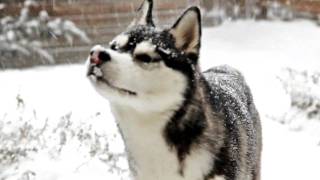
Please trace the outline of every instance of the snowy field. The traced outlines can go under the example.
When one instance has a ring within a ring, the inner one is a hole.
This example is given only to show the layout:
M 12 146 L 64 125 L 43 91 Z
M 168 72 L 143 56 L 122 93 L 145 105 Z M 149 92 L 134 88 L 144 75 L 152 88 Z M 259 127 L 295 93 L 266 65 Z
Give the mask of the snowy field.
M 127 163 L 123 151 L 124 147 L 117 130 L 107 102 L 97 95 L 91 87 L 85 76 L 84 65 L 72 65 L 68 66 L 44 67 L 20 71 L 16 70 L 0 71 L 0 180 L 66 180 L 75 179 L 79 180 L 92 179 L 97 180 L 116 179 L 128 179 Z M 266 22 L 242 21 L 225 23 L 221 26 L 204 30 L 202 39 L 201 64 L 203 71 L 215 65 L 228 64 L 237 68 L 244 74 L 252 90 L 256 104 L 261 115 L 263 131 L 263 139 L 262 180 L 319 180 L 320 154 L 320 119 L 295 118 L 293 123 L 279 123 L 295 110 L 291 107 L 291 98 L 280 80 L 284 68 L 290 68 L 300 71 L 315 72 L 320 70 L 320 27 L 306 21 L 286 22 Z

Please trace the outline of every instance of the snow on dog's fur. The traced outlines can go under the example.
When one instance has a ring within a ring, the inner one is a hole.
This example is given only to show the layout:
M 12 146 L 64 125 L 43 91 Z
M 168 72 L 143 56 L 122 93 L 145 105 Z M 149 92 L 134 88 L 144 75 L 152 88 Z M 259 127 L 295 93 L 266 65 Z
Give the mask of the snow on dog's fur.
M 88 68 L 87 75 L 97 92 L 110 101 L 112 111 L 118 122 L 129 154 L 132 172 L 137 180 L 210 180 L 260 180 L 261 130 L 259 116 L 253 103 L 250 91 L 241 74 L 233 68 L 227 66 L 215 67 L 201 74 L 199 66 L 199 55 L 201 35 L 201 21 L 200 10 L 196 7 L 192 7 L 186 10 L 171 28 L 162 30 L 155 27 L 152 17 L 152 8 L 153 4 L 151 0 L 145 0 L 137 13 L 137 16 L 124 32 L 115 37 L 108 48 L 98 45 L 92 48 L 87 64 Z

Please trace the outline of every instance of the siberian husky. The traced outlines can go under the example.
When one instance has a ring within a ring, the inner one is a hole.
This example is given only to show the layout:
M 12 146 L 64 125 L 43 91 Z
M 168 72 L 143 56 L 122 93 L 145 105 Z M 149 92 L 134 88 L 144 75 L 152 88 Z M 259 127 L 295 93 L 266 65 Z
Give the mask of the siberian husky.
M 87 75 L 97 92 L 105 98 L 109 100 L 112 111 L 117 121 L 129 155 L 130 166 L 135 180 L 260 180 L 261 128 L 259 116 L 254 104 L 250 90 L 241 74 L 236 70 L 228 66 L 220 66 L 201 73 L 199 65 L 199 53 L 201 38 L 201 19 L 200 10 L 196 7 L 189 8 L 179 17 L 172 27 L 162 30 L 157 28 L 153 21 L 152 14 L 153 0 L 145 0 L 137 12 L 137 16 L 125 31 L 116 36 L 110 43 L 109 47 L 104 47 L 97 45 L 92 48 L 87 63 Z

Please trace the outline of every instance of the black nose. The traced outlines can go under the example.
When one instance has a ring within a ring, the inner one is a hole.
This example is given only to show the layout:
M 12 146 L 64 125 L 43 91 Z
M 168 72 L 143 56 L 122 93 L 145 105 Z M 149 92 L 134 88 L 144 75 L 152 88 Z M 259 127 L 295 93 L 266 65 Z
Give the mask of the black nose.
M 107 52 L 103 51 L 91 51 L 90 54 L 90 61 L 92 64 L 99 65 L 103 63 L 111 60 L 111 58 L 109 54 Z
M 103 52 L 100 52 L 98 56 L 99 58 L 100 59 L 104 62 L 110 61 L 111 59 L 110 55 L 106 52 L 102 51 Z

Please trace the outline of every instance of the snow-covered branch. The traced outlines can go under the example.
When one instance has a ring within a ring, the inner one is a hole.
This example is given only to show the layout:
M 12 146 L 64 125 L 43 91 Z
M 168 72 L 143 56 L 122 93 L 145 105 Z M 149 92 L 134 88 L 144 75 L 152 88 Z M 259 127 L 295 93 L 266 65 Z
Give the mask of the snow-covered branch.
M 18 17 L 6 16 L 0 19 L 0 65 L 2 60 L 18 61 L 21 59 L 27 59 L 33 56 L 41 59 L 47 63 L 53 64 L 55 62 L 53 57 L 43 46 L 44 42 L 62 40 L 72 45 L 75 38 L 87 43 L 91 42 L 88 36 L 71 21 L 58 18 L 51 18 L 45 10 L 40 11 L 38 15 L 32 15 L 30 12 L 32 7 L 38 7 L 39 5 L 37 1 L 31 0 L 26 0 L 22 8 Z M 0 8 L 6 8 L 5 4 L 1 4 Z

